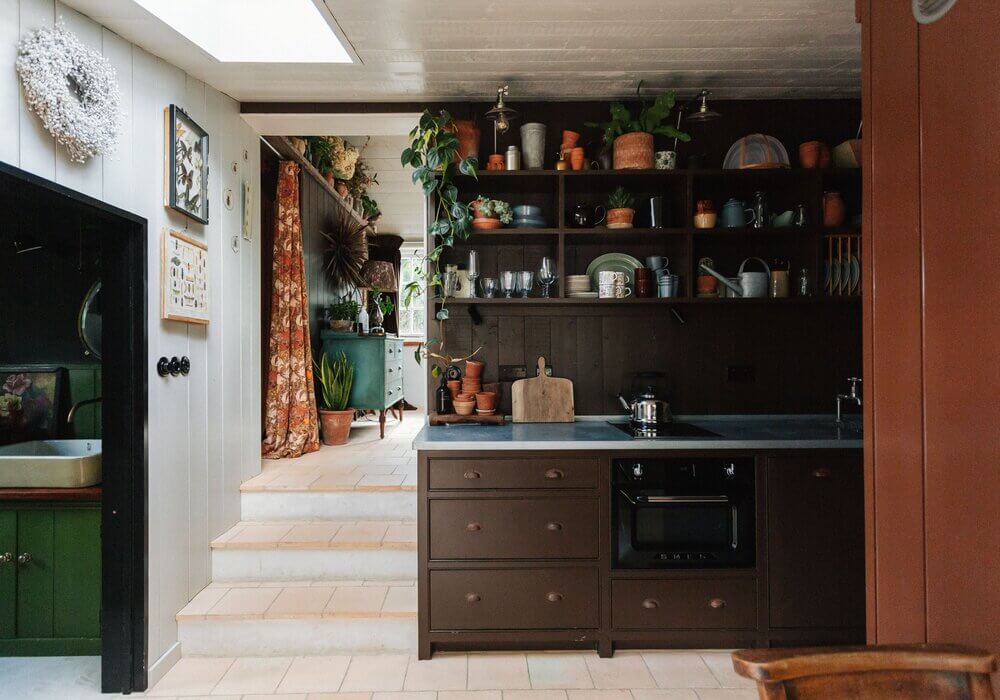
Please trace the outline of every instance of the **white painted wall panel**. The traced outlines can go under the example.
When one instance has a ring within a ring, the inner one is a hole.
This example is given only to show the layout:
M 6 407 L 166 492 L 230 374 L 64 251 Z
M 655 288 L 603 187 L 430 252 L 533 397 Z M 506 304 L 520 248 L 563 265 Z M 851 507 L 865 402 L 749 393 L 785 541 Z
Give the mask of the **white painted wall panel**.
M 148 222 L 149 465 L 149 661 L 158 678 L 176 657 L 177 632 L 174 616 L 209 580 L 209 542 L 239 519 L 239 484 L 259 472 L 260 409 L 259 350 L 259 197 L 255 197 L 252 242 L 241 241 L 238 253 L 231 250 L 230 239 L 240 231 L 239 182 L 246 176 L 258 187 L 259 138 L 239 116 L 238 103 L 54 0 L 0 0 L 0 159 L 143 216 Z M 36 28 L 52 25 L 58 14 L 82 41 L 102 52 L 115 67 L 123 100 L 123 124 L 116 151 L 82 166 L 71 163 L 22 102 L 12 61 L 19 37 Z M 164 207 L 164 108 L 173 102 L 183 107 L 210 133 L 210 225 L 202 226 Z M 159 319 L 160 234 L 165 226 L 181 230 L 210 244 L 212 319 L 208 326 L 191 325 Z M 155 372 L 155 360 L 160 356 L 190 356 L 193 370 L 187 378 L 159 378 Z M 238 197 L 233 211 L 226 211 L 221 197 L 228 186 Z M 241 172 L 233 174 L 229 166 L 236 160 Z

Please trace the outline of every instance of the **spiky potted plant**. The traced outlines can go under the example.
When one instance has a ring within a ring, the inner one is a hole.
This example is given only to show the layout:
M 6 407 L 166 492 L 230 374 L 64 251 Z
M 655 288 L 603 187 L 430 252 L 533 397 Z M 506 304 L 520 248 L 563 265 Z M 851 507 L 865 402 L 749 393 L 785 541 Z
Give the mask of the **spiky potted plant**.
M 331 363 L 328 359 L 326 353 L 322 354 L 320 362 L 314 362 L 317 372 L 317 380 L 320 387 L 320 402 L 319 415 L 322 428 L 322 440 L 325 445 L 342 445 L 347 443 L 355 410 L 347 408 L 353 383 L 354 367 L 343 351 Z
M 607 227 L 611 229 L 633 228 L 633 220 L 635 212 L 634 208 L 634 198 L 624 187 L 620 186 L 609 195 L 607 202 Z

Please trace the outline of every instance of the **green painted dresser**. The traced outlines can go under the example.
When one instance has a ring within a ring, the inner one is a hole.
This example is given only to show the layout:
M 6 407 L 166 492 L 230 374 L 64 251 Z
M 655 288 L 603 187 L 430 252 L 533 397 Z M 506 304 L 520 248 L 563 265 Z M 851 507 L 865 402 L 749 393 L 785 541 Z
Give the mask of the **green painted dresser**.
M 380 424 L 380 435 L 384 438 L 385 414 L 387 409 L 400 407 L 403 399 L 403 358 L 404 344 L 402 339 L 394 336 L 369 335 L 365 336 L 347 332 L 338 332 L 323 328 L 320 334 L 323 352 L 331 359 L 343 351 L 354 366 L 354 379 L 348 407 L 358 410 L 378 411 Z
M 101 652 L 101 507 L 99 501 L 6 500 L 0 491 L 0 656 L 37 656 L 95 655 Z M 100 491 L 92 488 L 71 491 L 83 493 Z

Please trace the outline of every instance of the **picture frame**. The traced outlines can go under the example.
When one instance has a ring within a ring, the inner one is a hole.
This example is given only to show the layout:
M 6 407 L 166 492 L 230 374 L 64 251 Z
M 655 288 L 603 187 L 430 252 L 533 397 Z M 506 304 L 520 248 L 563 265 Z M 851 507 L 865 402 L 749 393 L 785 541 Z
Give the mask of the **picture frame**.
M 210 318 L 210 303 L 208 245 L 176 230 L 165 228 L 162 233 L 161 254 L 161 319 L 208 325 Z
M 209 178 L 209 135 L 180 107 L 171 103 L 165 110 L 165 175 L 164 180 L 165 206 L 182 213 L 200 223 L 207 224 L 209 220 L 208 182 Z
M 55 439 L 61 436 L 63 421 L 64 390 L 66 369 L 60 366 L 43 364 L 33 365 L 0 365 L 0 439 L 0 445 L 42 439 Z

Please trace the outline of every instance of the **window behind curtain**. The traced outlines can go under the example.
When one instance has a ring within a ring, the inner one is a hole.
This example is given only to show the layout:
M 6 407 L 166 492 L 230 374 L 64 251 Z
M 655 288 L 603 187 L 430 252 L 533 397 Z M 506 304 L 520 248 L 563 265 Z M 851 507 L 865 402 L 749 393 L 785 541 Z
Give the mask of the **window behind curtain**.
M 407 305 L 405 290 L 408 284 L 418 279 L 417 275 L 423 251 L 402 251 L 399 297 L 399 336 L 404 337 L 425 337 L 425 294 L 422 283 L 420 293 L 415 293 Z

